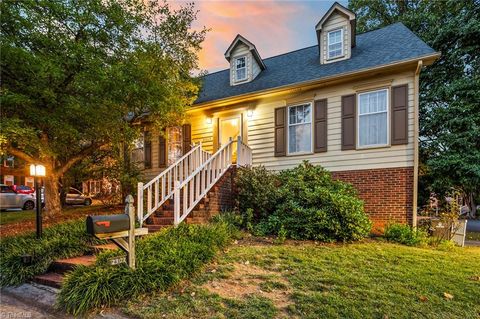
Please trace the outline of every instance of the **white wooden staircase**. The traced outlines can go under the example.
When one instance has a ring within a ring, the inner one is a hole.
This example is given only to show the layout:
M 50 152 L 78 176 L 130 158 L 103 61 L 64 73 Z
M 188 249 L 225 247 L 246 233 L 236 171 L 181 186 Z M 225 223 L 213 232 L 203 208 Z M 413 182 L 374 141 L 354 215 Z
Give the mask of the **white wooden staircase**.
M 229 198 L 222 199 L 225 195 L 225 185 L 231 185 L 231 179 L 232 171 L 235 167 L 252 165 L 252 152 L 249 146 L 242 141 L 241 136 L 236 140 L 231 140 L 213 154 L 203 150 L 201 143 L 193 146 L 191 150 L 181 158 L 147 183 L 138 183 L 137 196 L 137 218 L 141 225 L 145 224 L 151 232 L 170 225 L 177 225 L 183 221 L 194 223 L 201 223 L 213 213 L 217 213 L 221 208 L 220 201 L 229 200 Z

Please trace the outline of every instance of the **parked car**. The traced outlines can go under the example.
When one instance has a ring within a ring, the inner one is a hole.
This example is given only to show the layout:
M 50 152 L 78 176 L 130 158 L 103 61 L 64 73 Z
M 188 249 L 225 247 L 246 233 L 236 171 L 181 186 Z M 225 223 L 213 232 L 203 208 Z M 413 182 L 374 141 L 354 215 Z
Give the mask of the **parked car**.
M 20 208 L 24 210 L 31 210 L 35 208 L 35 196 L 32 194 L 24 194 L 16 192 L 11 186 L 0 184 L 0 209 L 2 210 L 7 209 Z
M 82 192 L 77 189 L 70 187 L 65 199 L 65 203 L 71 205 L 83 205 L 88 206 L 92 204 L 92 198 L 87 195 L 83 194 Z
M 23 185 L 13 185 L 12 187 L 17 193 L 26 194 L 31 194 L 35 192 L 35 189 L 29 186 Z

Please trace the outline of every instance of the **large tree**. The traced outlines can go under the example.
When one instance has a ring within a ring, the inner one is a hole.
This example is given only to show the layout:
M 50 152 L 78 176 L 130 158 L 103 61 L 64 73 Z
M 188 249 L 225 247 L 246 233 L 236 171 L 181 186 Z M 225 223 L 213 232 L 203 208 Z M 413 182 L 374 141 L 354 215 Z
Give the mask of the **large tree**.
M 357 27 L 361 33 L 396 22 L 402 22 L 434 49 L 442 53 L 439 60 L 421 73 L 420 84 L 420 148 L 424 174 L 422 183 L 428 191 L 443 193 L 452 188 L 462 191 L 473 215 L 475 212 L 475 196 L 480 196 L 480 13 L 480 0 L 459 0 L 437 1 L 409 0 L 350 0 L 349 7 L 357 13 Z
M 138 0 L 6 0 L 1 2 L 1 135 L 2 151 L 23 159 L 31 163 L 42 163 L 47 167 L 46 188 L 46 207 L 51 214 L 61 210 L 58 188 L 59 179 L 77 162 L 96 151 L 127 143 L 140 134 L 136 122 L 148 116 L 151 122 L 160 126 L 181 114 L 184 108 L 193 102 L 198 92 L 198 83 L 192 76 L 192 70 L 197 69 L 197 54 L 205 35 L 205 30 L 194 31 L 191 27 L 196 15 L 193 5 L 186 5 L 174 10 L 166 2 Z

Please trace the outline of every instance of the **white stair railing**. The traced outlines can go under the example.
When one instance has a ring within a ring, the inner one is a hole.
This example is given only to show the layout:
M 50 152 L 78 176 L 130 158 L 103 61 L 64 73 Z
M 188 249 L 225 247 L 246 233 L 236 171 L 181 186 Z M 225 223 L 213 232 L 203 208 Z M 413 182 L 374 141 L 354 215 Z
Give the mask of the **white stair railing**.
M 193 209 L 223 175 L 232 164 L 232 154 L 234 141 L 231 138 L 230 141 L 224 145 L 210 158 L 205 162 L 192 174 L 182 182 L 178 182 L 174 195 L 174 225 L 177 225 L 184 220 Z
M 237 141 L 237 152 L 236 157 L 237 155 L 236 163 L 237 161 L 237 167 L 242 166 L 248 166 L 252 164 L 252 151 L 250 147 L 248 145 L 243 142 L 241 136 L 238 136 Z
M 142 225 L 146 221 L 148 217 L 163 205 L 167 199 L 173 198 L 174 202 L 174 224 L 177 225 L 184 220 L 200 201 L 234 163 L 234 156 L 233 151 L 236 150 L 236 166 L 248 166 L 252 164 L 252 151 L 250 147 L 242 141 L 241 136 L 235 141 L 231 139 L 216 152 L 213 155 L 202 149 L 201 144 L 195 146 L 184 156 L 146 184 L 138 183 L 137 205 L 138 219 Z M 144 199 L 145 193 L 147 195 L 145 204 Z M 146 207 L 146 215 L 144 212 L 144 204 Z M 233 147 L 236 141 L 236 149 Z
M 186 179 L 200 166 L 211 157 L 211 154 L 203 150 L 200 143 L 192 148 L 192 149 L 181 158 L 164 170 L 157 176 L 146 184 L 138 183 L 137 194 L 137 217 L 140 223 L 143 224 L 149 216 L 164 204 L 166 200 L 170 198 L 174 193 L 176 182 L 182 182 Z M 144 197 L 145 193 L 147 199 L 145 204 L 144 201 Z M 144 203 L 146 206 L 146 215 L 144 212 Z

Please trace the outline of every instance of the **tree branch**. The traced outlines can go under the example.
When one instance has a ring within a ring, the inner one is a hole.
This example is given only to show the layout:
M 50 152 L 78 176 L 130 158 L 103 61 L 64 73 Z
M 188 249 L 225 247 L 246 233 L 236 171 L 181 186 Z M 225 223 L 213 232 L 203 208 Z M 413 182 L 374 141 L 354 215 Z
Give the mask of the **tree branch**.
M 6 149 L 7 153 L 14 156 L 26 161 L 30 163 L 34 163 L 39 161 L 37 160 L 23 151 L 11 146 L 7 146 Z
M 78 154 L 72 157 L 63 165 L 56 170 L 56 175 L 57 173 L 60 177 L 61 176 L 67 172 L 72 166 L 81 160 L 85 157 L 93 153 L 95 150 L 100 149 L 106 146 L 108 144 L 96 144 L 94 143 L 80 151 Z

